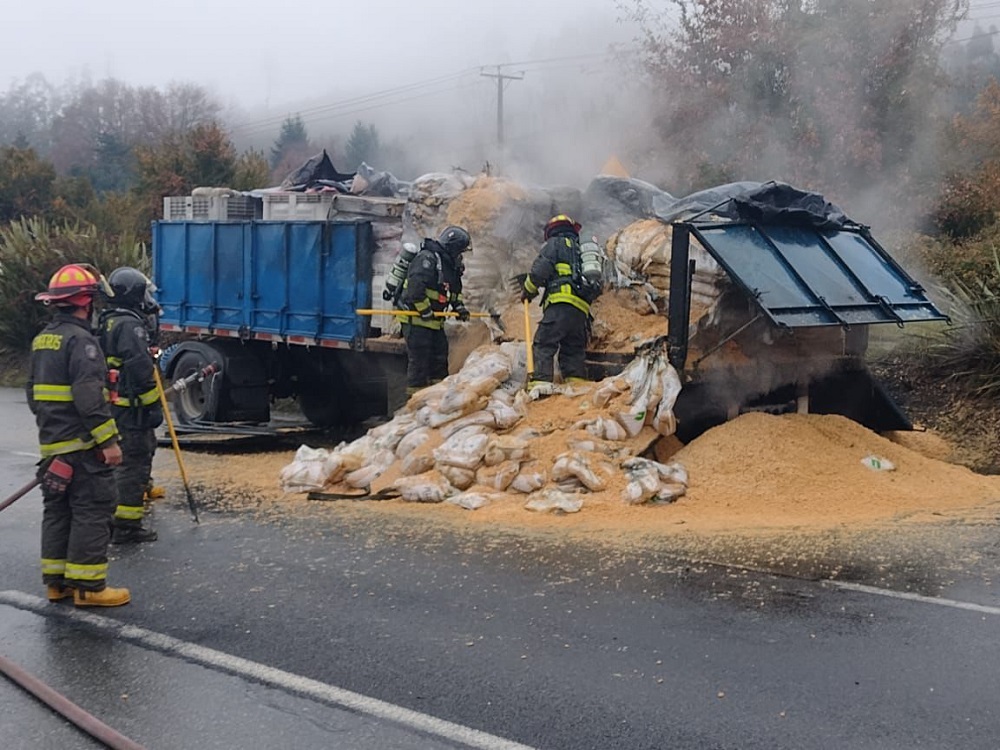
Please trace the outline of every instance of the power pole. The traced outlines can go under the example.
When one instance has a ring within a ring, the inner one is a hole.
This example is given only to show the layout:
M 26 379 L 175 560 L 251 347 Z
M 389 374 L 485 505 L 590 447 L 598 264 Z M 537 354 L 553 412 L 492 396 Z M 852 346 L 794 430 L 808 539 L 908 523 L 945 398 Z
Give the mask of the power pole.
M 481 72 L 481 76 L 495 78 L 497 82 L 497 140 L 501 151 L 504 146 L 504 132 L 503 123 L 504 119 L 503 110 L 503 96 L 505 80 L 521 80 L 525 77 L 523 72 L 516 75 L 502 73 L 500 65 L 496 65 L 496 73 Z

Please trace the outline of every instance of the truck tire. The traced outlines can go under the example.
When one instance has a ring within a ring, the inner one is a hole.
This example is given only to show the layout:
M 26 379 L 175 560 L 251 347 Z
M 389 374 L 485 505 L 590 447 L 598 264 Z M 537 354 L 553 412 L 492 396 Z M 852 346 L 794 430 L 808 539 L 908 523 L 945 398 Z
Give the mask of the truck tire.
M 186 424 L 197 422 L 211 422 L 216 420 L 219 401 L 219 385 L 215 378 L 208 378 L 200 384 L 196 384 L 177 394 L 173 400 L 173 409 L 179 423 Z M 187 350 L 177 355 L 177 361 L 172 370 L 173 378 L 177 380 L 198 372 L 210 363 L 201 351 Z
M 317 385 L 302 389 L 298 396 L 300 409 L 307 420 L 317 427 L 328 427 L 340 425 L 345 415 L 340 401 L 344 396 L 333 393 L 329 388 L 325 389 Z

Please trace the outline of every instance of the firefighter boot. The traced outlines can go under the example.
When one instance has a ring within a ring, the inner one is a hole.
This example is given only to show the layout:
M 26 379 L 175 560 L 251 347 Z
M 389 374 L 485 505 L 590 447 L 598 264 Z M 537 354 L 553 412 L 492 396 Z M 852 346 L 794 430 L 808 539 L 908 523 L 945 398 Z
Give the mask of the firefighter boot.
M 57 602 L 63 600 L 68 599 L 73 597 L 73 589 L 57 584 L 49 584 L 47 587 L 47 599 L 51 602 Z
M 125 544 L 157 541 L 158 536 L 156 532 L 138 525 L 114 525 L 112 535 L 112 544 Z
M 124 605 L 130 602 L 130 591 L 126 588 L 113 588 L 107 586 L 99 591 L 78 589 L 74 589 L 74 603 L 76 607 L 112 607 Z

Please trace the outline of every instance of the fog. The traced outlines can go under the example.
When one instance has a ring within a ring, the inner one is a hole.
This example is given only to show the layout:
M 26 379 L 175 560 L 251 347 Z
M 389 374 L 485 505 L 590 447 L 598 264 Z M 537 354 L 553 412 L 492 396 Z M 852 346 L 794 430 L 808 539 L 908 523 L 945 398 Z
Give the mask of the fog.
M 655 132 L 651 98 L 629 58 L 638 31 L 621 22 L 617 0 L 422 0 L 416 3 L 383 0 L 313 3 L 237 2 L 178 0 L 168 4 L 115 0 L 84 4 L 74 0 L 51 0 L 45 3 L 5 3 L 4 18 L 10 33 L 0 51 L 0 89 L 39 71 L 53 84 L 116 78 L 132 85 L 163 87 L 175 81 L 203 85 L 223 107 L 223 119 L 238 149 L 270 149 L 286 116 L 300 114 L 315 145 L 342 146 L 357 120 L 376 124 L 388 163 L 372 166 L 391 169 L 407 180 L 422 172 L 460 167 L 475 173 L 487 165 L 517 180 L 584 187 L 612 154 L 621 157 L 634 176 L 648 179 L 673 192 L 678 189 L 660 133 Z M 1000 7 L 988 0 L 973 0 L 970 16 L 985 27 L 1000 17 Z M 774 170 L 761 178 L 787 175 L 784 134 L 776 133 L 772 144 Z M 497 131 L 497 80 L 482 73 L 510 75 L 504 86 L 503 147 Z M 958 37 L 972 33 L 971 20 L 957 29 Z M 704 122 L 709 133 L 721 123 Z M 669 98 L 659 91 L 659 109 Z
M 3 11 L 7 28 L 21 29 L 0 50 L 0 84 L 3 88 L 38 71 L 54 84 L 113 77 L 134 85 L 162 87 L 174 81 L 204 85 L 224 107 L 224 118 L 238 148 L 271 146 L 285 117 L 300 113 L 314 142 L 343 142 L 357 119 L 376 124 L 383 141 L 407 153 L 406 162 L 418 171 L 459 166 L 476 172 L 486 163 L 530 179 L 579 183 L 594 175 L 606 158 L 643 128 L 633 115 L 645 105 L 622 82 L 616 49 L 627 48 L 635 32 L 619 23 L 615 0 L 423 0 L 413 3 L 367 0 L 363 2 L 281 3 L 244 0 L 238 3 L 179 0 L 163 4 L 117 0 L 86 4 L 59 0 L 46 3 L 7 5 Z M 498 146 L 496 80 L 480 74 L 496 71 L 524 78 L 505 82 L 504 150 Z

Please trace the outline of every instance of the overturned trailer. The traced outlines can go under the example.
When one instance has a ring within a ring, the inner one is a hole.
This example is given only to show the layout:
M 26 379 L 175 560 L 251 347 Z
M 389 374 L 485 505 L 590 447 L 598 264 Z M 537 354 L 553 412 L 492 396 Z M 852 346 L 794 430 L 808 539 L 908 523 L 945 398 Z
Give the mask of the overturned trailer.
M 729 206 L 708 218 L 694 217 L 672 223 L 668 320 L 668 348 L 671 364 L 682 374 L 683 388 L 675 409 L 679 421 L 678 436 L 684 441 L 745 411 L 840 413 L 876 431 L 913 429 L 911 422 L 871 374 L 865 360 L 870 326 L 948 320 L 927 297 L 923 288 L 878 244 L 867 227 L 853 222 L 824 201 L 817 204 L 815 194 L 788 193 L 788 186 L 769 185 L 756 193 L 729 201 Z M 691 321 L 693 284 L 706 260 L 716 278 L 716 299 L 704 316 Z

